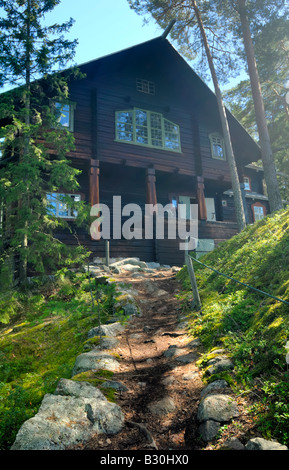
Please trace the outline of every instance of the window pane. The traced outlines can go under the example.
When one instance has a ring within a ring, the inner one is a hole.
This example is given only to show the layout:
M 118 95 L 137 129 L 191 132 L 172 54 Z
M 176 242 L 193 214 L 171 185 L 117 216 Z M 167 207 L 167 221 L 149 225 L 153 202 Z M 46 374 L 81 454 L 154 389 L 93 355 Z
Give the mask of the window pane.
M 60 218 L 75 218 L 78 214 L 76 210 L 70 207 L 63 201 L 64 197 L 70 197 L 73 202 L 78 202 L 81 200 L 81 196 L 78 194 L 71 194 L 51 193 L 46 194 L 47 200 L 47 212 L 49 215 L 53 215 Z
M 256 221 L 260 220 L 264 218 L 264 209 L 263 207 L 255 206 L 254 207 L 254 215 L 255 221 Z
M 69 214 L 66 204 L 62 202 L 58 201 L 58 217 L 68 217 L 69 215 Z
M 250 186 L 250 181 L 248 177 L 244 177 L 244 188 L 245 190 L 249 190 L 251 189 Z
M 144 111 L 140 110 L 136 110 L 136 142 L 143 144 L 148 144 L 148 138 L 147 119 L 147 113 Z
M 164 120 L 165 134 L 165 147 L 171 149 L 175 150 L 179 149 L 180 145 L 179 138 L 179 130 L 178 126 L 166 120 Z
M 137 126 L 136 129 L 136 140 L 138 143 L 147 144 L 148 144 L 148 134 L 147 129 L 148 128 L 144 127 Z
M 120 140 L 129 141 L 133 141 L 133 116 L 132 112 L 127 112 L 123 111 L 125 112 L 118 112 L 117 115 L 117 139 Z
M 81 198 L 80 195 L 70 195 L 71 198 L 73 202 L 80 202 Z M 78 211 L 76 209 L 72 208 L 70 210 L 70 217 L 77 217 L 78 215 Z
M 65 127 L 69 128 L 70 124 L 70 118 L 69 120 L 70 114 L 70 108 L 69 104 L 64 104 L 56 103 L 56 107 L 60 115 L 58 119 L 59 123 L 64 127 Z
M 151 142 L 153 146 L 163 147 L 162 126 L 162 116 L 159 114 L 155 113 L 151 113 L 150 117 L 151 133 Z
M 212 149 L 212 155 L 214 158 L 223 159 L 225 160 L 225 153 L 224 148 L 223 139 L 217 136 L 211 136 L 210 139 L 211 139 Z
M 213 149 L 214 155 L 220 158 L 223 158 L 224 156 L 223 148 L 220 144 L 214 143 L 213 145 Z
M 140 110 L 136 110 L 136 125 L 147 126 L 147 113 L 144 111 Z
M 54 193 L 49 193 L 51 194 L 47 194 L 47 202 L 48 204 L 47 211 L 49 215 L 53 215 L 56 216 L 57 214 L 57 203 L 56 194 Z

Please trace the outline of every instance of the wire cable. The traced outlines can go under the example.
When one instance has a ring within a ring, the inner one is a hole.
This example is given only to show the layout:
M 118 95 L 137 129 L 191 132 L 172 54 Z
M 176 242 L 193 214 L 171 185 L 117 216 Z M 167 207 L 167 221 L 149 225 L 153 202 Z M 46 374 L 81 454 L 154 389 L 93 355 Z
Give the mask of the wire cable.
M 196 262 L 210 270 L 222 276 L 248 288 L 262 294 L 267 296 L 278 301 L 283 303 L 289 305 L 289 302 L 286 301 L 265 292 L 259 289 L 253 287 L 247 284 L 237 280 L 232 277 L 225 274 L 207 265 L 196 259 L 190 255 L 189 255 L 192 260 Z

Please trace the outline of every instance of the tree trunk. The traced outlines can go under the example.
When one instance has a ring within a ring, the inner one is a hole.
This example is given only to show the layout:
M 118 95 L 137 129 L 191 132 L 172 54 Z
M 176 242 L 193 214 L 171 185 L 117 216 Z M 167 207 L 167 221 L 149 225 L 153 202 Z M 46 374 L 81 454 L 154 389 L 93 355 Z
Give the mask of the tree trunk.
M 193 7 L 201 33 L 205 49 L 212 78 L 214 85 L 222 128 L 225 143 L 226 153 L 230 169 L 236 214 L 238 227 L 239 231 L 243 230 L 246 226 L 246 222 L 244 209 L 238 174 L 237 168 L 232 145 L 226 112 L 214 65 L 213 59 L 208 42 L 201 16 L 197 5 L 196 0 L 192 0 Z
M 260 143 L 262 160 L 264 171 L 264 175 L 267 186 L 270 209 L 273 212 L 279 210 L 283 207 L 278 185 L 276 170 L 271 145 L 267 123 L 265 113 L 265 109 L 260 84 L 254 49 L 246 7 L 246 0 L 238 0 L 238 12 L 240 17 L 242 32 L 246 55 L 254 105 L 256 119 Z
M 30 150 L 30 127 L 31 121 L 30 117 L 31 109 L 31 62 L 31 29 L 30 25 L 31 7 L 31 0 L 27 0 L 26 19 L 26 44 L 25 77 L 24 107 L 25 113 L 25 131 L 24 142 L 23 159 L 28 158 Z M 22 242 L 22 250 L 19 269 L 20 284 L 26 283 L 27 279 L 27 259 L 28 237 L 28 221 L 25 219 L 24 226 L 24 232 Z M 20 202 L 20 206 L 28 209 L 29 199 L 28 190 L 25 195 L 23 195 Z

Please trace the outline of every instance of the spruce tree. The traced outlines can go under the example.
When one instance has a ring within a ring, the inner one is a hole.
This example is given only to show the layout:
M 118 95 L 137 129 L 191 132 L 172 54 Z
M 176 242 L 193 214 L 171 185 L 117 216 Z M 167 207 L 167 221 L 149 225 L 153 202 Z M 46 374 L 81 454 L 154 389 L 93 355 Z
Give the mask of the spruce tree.
M 57 103 L 68 103 L 68 81 L 72 74 L 78 73 L 72 68 L 68 68 L 68 72 L 62 71 L 73 59 L 77 42 L 65 40 L 64 33 L 69 30 L 73 23 L 71 19 L 63 24 L 44 25 L 45 16 L 59 4 L 61 0 L 0 0 L 3 15 L 0 21 L 0 85 L 14 86 L 0 96 L 0 130 L 2 139 L 0 167 L 0 206 L 1 210 L 0 229 L 0 261 L 3 269 L 13 269 L 22 284 L 26 282 L 28 269 L 33 273 L 46 272 L 69 261 L 71 254 L 67 247 L 54 238 L 53 232 L 62 222 L 50 213 L 46 195 L 60 189 L 72 192 L 78 188 L 77 177 L 78 171 L 72 168 L 66 156 L 67 152 L 73 149 L 74 143 L 73 135 L 60 125 Z

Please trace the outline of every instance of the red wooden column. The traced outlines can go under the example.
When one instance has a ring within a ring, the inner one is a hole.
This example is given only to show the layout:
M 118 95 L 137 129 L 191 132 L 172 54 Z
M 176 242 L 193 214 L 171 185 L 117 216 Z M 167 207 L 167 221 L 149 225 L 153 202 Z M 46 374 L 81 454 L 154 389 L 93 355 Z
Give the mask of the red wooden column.
M 205 200 L 204 189 L 204 178 L 199 176 L 197 178 L 197 199 L 198 207 L 199 219 L 202 220 L 207 220 L 207 212 Z
M 90 205 L 91 207 L 97 204 L 99 204 L 100 200 L 99 195 L 99 172 L 100 174 L 99 165 L 99 160 L 93 159 L 90 160 L 89 179 L 89 199 Z M 100 234 L 95 232 L 95 230 L 99 233 L 99 227 L 94 230 L 93 237 L 91 237 L 95 240 L 100 240 Z
M 156 205 L 157 203 L 156 182 L 155 169 L 153 168 L 149 168 L 146 173 L 147 193 L 147 198 L 146 203 Z
M 92 206 L 96 204 L 99 204 L 100 201 L 99 196 L 99 175 L 100 171 L 99 166 L 99 160 L 97 160 L 91 159 L 90 163 L 89 182 L 89 195 L 90 205 Z

